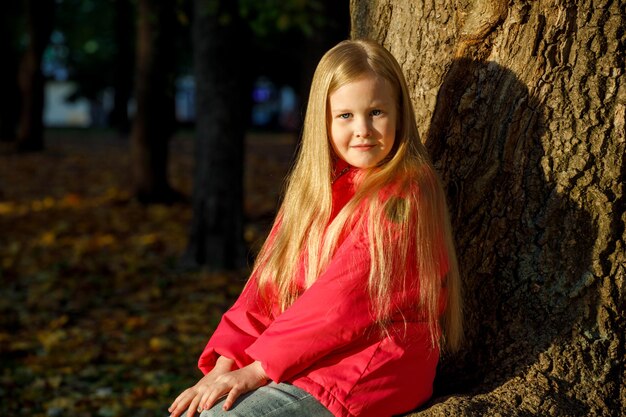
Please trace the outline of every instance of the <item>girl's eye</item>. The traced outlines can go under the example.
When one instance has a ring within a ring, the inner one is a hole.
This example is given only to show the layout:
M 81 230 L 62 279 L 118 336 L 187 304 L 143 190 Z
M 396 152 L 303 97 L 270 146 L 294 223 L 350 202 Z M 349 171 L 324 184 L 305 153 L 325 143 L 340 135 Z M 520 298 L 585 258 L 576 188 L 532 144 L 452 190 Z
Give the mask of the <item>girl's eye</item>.
M 340 114 L 338 117 L 342 119 L 348 119 L 350 117 L 350 113 L 342 113 L 344 114 Z
M 371 112 L 371 113 L 373 116 L 377 116 L 382 115 L 382 111 L 378 109 L 376 109 Z

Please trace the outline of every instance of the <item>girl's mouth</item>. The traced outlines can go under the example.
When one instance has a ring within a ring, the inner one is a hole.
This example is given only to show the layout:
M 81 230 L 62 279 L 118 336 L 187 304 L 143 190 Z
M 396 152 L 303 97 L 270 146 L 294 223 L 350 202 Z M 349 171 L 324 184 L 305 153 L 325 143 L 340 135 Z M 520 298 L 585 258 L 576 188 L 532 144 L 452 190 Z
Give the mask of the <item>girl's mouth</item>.
M 359 144 L 361 145 L 356 145 L 350 146 L 353 148 L 357 150 L 364 150 L 362 151 L 368 150 L 374 147 L 376 145 L 372 144 Z

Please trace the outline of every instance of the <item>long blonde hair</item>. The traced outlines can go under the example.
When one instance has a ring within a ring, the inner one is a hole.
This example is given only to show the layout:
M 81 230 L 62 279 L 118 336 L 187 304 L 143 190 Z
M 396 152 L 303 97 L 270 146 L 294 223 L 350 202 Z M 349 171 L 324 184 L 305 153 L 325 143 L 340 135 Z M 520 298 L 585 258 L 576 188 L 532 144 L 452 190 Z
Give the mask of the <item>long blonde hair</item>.
M 456 257 L 443 188 L 420 140 L 405 80 L 400 66 L 390 53 L 375 42 L 363 40 L 348 40 L 340 43 L 327 52 L 320 61 L 313 77 L 300 148 L 296 162 L 288 179 L 285 195 L 277 216 L 274 230 L 261 249 L 252 274 L 263 295 L 271 287 L 282 310 L 290 306 L 299 296 L 295 280 L 299 260 L 306 259 L 305 280 L 307 287 L 312 285 L 331 260 L 342 230 L 360 220 L 365 221 L 370 245 L 371 263 L 368 286 L 377 320 L 384 325 L 392 313 L 392 293 L 409 285 L 417 285 L 419 296 L 415 304 L 428 320 L 433 345 L 453 351 L 459 348 L 462 337 L 461 293 Z M 340 87 L 370 74 L 381 77 L 390 83 L 397 96 L 398 116 L 394 146 L 388 157 L 376 167 L 365 171 L 354 196 L 329 225 L 332 207 L 332 193 L 331 186 L 334 155 L 328 133 L 328 96 Z M 416 260 L 413 267 L 419 272 L 419 283 L 406 283 L 396 265 L 407 258 Z M 440 324 L 439 311 L 439 297 L 443 286 L 447 291 L 446 309 Z M 396 198 L 380 198 L 381 190 L 394 187 Z M 394 227 L 388 228 L 381 219 L 392 220 Z M 447 265 L 447 276 L 441 276 Z M 409 258 L 409 250 L 416 251 Z

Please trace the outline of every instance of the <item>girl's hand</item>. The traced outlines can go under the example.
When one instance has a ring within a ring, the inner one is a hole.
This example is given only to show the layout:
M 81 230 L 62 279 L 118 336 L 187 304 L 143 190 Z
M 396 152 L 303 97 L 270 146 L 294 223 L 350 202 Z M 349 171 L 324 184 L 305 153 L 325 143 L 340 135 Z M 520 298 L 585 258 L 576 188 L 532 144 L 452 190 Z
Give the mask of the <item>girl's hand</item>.
M 262 367 L 260 362 L 257 361 L 243 368 L 219 376 L 213 383 L 210 389 L 206 390 L 199 403 L 201 409 L 209 409 L 214 405 L 216 401 L 225 396 L 227 396 L 223 406 L 225 411 L 229 410 L 237 398 L 243 394 L 265 385 L 269 379 Z
M 170 413 L 170 417 L 179 417 L 187 409 L 187 417 L 193 417 L 198 408 L 198 404 L 202 396 L 213 384 L 216 379 L 221 376 L 230 372 L 234 366 L 234 361 L 225 357 L 219 357 L 216 362 L 215 367 L 194 385 L 183 392 L 177 397 L 168 409 Z

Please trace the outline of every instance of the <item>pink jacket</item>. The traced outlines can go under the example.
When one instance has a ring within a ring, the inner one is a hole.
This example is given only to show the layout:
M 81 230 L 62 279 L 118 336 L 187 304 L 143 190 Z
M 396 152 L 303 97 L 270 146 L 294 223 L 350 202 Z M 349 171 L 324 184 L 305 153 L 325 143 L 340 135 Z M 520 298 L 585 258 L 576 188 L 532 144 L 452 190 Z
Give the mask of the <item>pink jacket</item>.
M 236 302 L 225 314 L 199 359 L 199 367 L 205 374 L 212 369 L 219 355 L 234 359 L 238 367 L 246 366 L 256 360 L 260 361 L 268 376 L 275 382 L 288 382 L 310 393 L 336 416 L 385 417 L 410 411 L 426 401 L 432 395 L 432 385 L 439 356 L 438 349 L 432 348 L 427 325 L 415 311 L 416 289 L 400 295 L 394 302 L 402 312 L 394 316 L 386 334 L 382 333 L 371 313 L 371 303 L 367 289 L 370 260 L 367 237 L 362 229 L 355 228 L 343 240 L 327 268 L 310 288 L 304 291 L 293 305 L 281 314 L 277 306 L 272 306 L 271 313 L 259 297 L 253 276 Z M 333 217 L 354 194 L 354 178 L 356 170 L 352 169 L 333 184 Z M 417 273 L 413 267 L 408 278 L 417 282 Z

